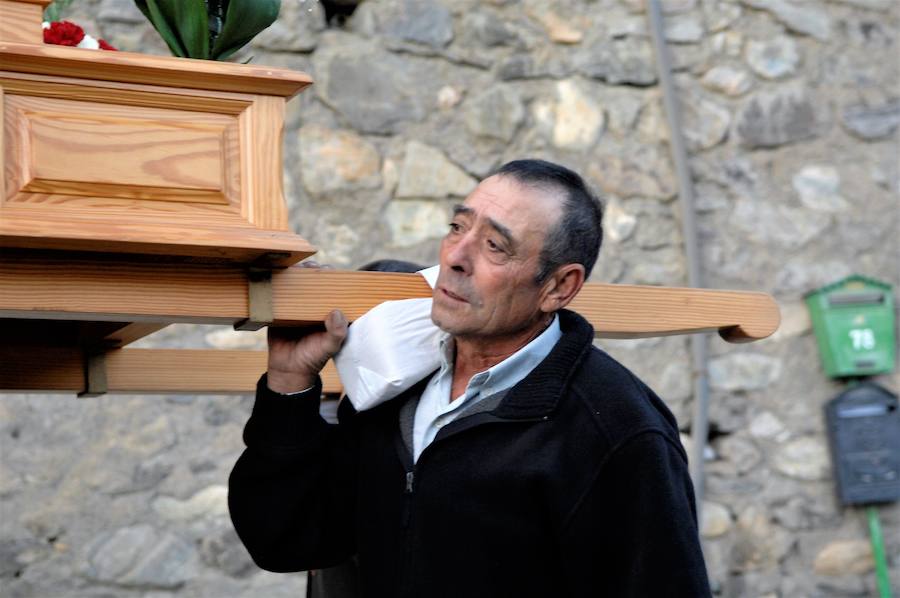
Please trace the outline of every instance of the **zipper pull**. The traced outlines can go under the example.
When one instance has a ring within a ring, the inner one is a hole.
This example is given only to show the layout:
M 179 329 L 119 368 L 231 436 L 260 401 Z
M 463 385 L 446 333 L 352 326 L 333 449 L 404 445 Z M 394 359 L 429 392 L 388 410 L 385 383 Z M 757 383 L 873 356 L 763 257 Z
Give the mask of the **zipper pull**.
M 406 485 L 405 492 L 410 495 L 413 491 L 414 476 L 414 472 L 411 471 L 406 473 Z

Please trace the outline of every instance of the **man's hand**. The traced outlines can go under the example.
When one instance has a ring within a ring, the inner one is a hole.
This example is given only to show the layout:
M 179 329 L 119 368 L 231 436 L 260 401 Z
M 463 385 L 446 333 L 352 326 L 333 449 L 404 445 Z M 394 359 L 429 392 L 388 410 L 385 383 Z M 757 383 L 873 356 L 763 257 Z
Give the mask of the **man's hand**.
M 331 357 L 339 350 L 347 335 L 348 323 L 344 315 L 338 310 L 333 310 L 325 320 L 325 330 L 314 331 L 298 328 L 268 328 L 268 368 L 267 372 L 268 386 L 271 390 L 280 393 L 288 393 L 307 389 L 315 384 L 316 377 Z

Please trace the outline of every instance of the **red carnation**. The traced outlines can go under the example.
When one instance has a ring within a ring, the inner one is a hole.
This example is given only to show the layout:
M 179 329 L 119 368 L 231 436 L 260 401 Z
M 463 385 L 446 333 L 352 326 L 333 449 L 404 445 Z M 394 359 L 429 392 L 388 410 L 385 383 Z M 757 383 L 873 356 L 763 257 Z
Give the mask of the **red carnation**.
M 98 41 L 100 49 L 104 50 L 108 50 L 117 51 L 117 48 L 114 47 L 104 40 L 103 39 L 99 39 Z
M 44 42 L 50 44 L 69 46 L 75 47 L 83 40 L 85 33 L 81 27 L 69 21 L 59 21 L 51 23 L 49 27 L 43 30 Z

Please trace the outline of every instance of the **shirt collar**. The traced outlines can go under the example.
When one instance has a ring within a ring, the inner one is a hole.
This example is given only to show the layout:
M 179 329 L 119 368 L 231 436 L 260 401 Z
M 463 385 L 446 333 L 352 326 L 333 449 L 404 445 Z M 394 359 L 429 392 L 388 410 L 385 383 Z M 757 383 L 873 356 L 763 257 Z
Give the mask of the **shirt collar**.
M 527 376 L 551 351 L 562 335 L 558 317 L 555 313 L 549 326 L 538 336 L 504 360 L 485 371 L 475 374 L 470 380 L 466 390 L 466 396 L 479 392 L 488 395 L 510 388 Z M 440 338 L 441 376 L 452 371 L 455 352 L 455 344 L 451 335 L 445 332 Z

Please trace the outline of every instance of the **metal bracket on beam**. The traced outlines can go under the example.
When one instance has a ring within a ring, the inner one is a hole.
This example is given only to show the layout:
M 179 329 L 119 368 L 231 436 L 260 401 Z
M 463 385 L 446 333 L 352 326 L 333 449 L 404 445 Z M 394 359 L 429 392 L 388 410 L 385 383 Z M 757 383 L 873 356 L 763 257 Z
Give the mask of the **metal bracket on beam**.
M 101 396 L 108 391 L 107 375 L 105 353 L 101 352 L 85 352 L 84 357 L 84 374 L 85 382 L 83 391 L 77 394 L 77 398 L 89 398 Z
M 274 319 L 272 288 L 272 270 L 250 267 L 248 271 L 248 297 L 249 317 L 234 324 L 234 329 L 244 331 L 255 331 L 272 323 Z

